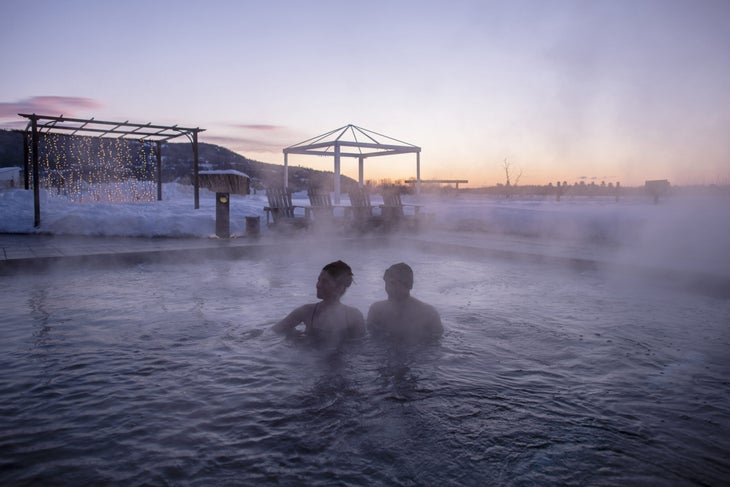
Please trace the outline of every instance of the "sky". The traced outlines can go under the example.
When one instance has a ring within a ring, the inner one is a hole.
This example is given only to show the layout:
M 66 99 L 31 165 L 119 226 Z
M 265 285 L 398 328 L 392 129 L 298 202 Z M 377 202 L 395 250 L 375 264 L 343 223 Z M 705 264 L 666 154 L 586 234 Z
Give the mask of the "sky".
M 199 141 L 219 144 L 252 159 L 283 165 L 282 149 L 349 123 L 419 146 L 422 179 L 469 179 L 469 187 L 504 183 L 508 165 L 512 184 L 544 184 L 557 181 L 642 185 L 647 179 L 669 179 L 672 184 L 730 184 L 730 6 L 727 0 L 495 1 L 379 1 L 359 2 L 262 0 L 236 1 L 45 1 L 0 0 L 0 128 L 24 128 L 19 112 L 205 128 Z M 413 154 L 368 159 L 364 178 L 414 178 L 417 163 Z M 289 164 L 333 170 L 333 158 L 290 155 Z M 357 160 L 343 159 L 342 173 L 357 178 Z

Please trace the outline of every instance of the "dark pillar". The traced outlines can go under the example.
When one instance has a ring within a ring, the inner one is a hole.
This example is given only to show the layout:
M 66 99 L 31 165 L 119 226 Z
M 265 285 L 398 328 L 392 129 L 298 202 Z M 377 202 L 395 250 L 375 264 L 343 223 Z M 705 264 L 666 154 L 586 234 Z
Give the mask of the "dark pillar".
M 194 202 L 195 200 L 194 208 L 199 210 L 199 172 L 198 149 L 198 142 L 197 131 L 193 131 L 192 138 L 193 138 L 194 172 L 193 178 L 194 190 Z
M 216 193 L 216 235 L 221 238 L 230 238 L 230 220 L 229 216 L 230 212 L 230 200 L 229 193 Z
M 156 141 L 156 167 L 157 189 L 157 200 L 160 201 L 162 200 L 162 157 L 161 155 L 162 145 L 161 141 Z
M 32 158 L 33 184 L 34 190 L 34 227 L 39 228 L 41 223 L 40 214 L 40 200 L 39 193 L 40 187 L 39 174 L 38 147 L 39 143 L 37 125 L 37 117 L 31 117 L 32 133 L 32 148 L 31 146 Z
M 260 216 L 245 216 L 246 228 L 246 236 L 252 238 L 258 238 L 260 235 Z

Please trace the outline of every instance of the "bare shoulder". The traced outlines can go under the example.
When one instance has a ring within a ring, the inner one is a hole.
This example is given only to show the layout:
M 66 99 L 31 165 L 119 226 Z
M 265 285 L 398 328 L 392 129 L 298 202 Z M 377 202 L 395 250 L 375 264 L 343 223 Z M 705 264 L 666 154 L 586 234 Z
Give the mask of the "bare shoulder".
M 423 312 L 427 312 L 431 314 L 438 314 L 438 312 L 434 306 L 430 304 L 413 297 L 411 297 L 413 303 L 415 303 L 418 308 Z
M 357 308 L 352 306 L 345 305 L 346 308 L 348 313 L 349 314 L 353 316 L 359 316 L 361 319 L 363 316 L 363 314 L 360 309 Z
M 369 312 L 378 312 L 385 309 L 388 305 L 388 301 L 386 300 L 382 300 L 384 301 L 378 301 L 371 304 L 369 308 Z

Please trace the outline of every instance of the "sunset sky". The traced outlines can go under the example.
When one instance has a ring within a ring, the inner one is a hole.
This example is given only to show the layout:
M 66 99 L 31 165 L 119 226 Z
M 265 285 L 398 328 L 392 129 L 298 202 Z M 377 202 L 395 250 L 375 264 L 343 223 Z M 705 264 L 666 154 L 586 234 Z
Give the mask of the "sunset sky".
M 730 0 L 418 1 L 195 1 L 41 1 L 0 0 L 0 128 L 24 128 L 19 112 L 206 128 L 199 140 L 220 145 L 259 161 L 283 164 L 283 148 L 350 123 L 421 147 L 421 174 L 425 179 L 468 179 L 471 186 L 504 183 L 503 161 L 522 173 L 519 184 L 545 184 L 552 181 L 620 182 L 624 185 L 640 185 L 647 179 L 669 179 L 672 184 L 730 184 Z M 366 163 L 365 179 L 414 177 L 415 156 L 373 158 Z M 292 156 L 289 164 L 332 170 L 332 158 Z M 343 173 L 357 177 L 357 161 L 344 159 Z

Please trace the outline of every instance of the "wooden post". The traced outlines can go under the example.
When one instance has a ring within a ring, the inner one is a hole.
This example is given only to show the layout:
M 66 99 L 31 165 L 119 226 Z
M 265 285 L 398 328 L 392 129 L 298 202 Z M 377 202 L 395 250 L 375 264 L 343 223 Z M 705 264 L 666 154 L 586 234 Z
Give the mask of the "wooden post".
M 199 172 L 198 143 L 197 130 L 194 130 L 192 134 L 193 141 L 194 169 L 194 202 L 194 209 L 199 209 L 199 178 L 198 180 Z
M 32 148 L 31 146 L 32 158 L 33 184 L 34 190 L 34 227 L 39 228 L 41 223 L 40 212 L 40 198 L 39 191 L 40 189 L 38 155 L 38 147 L 39 143 L 38 139 L 37 118 L 35 115 L 31 117 L 32 135 Z
M 157 189 L 157 200 L 160 201 L 162 200 L 162 158 L 161 153 L 162 149 L 162 145 L 161 141 L 156 141 L 156 167 Z

